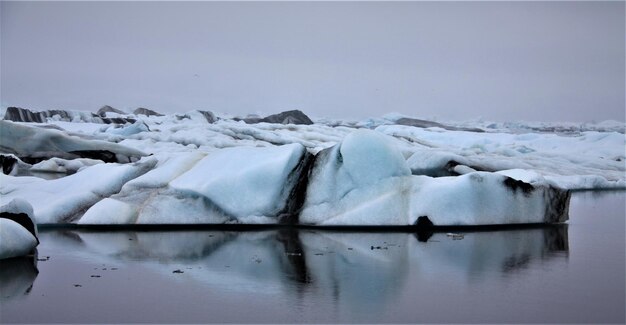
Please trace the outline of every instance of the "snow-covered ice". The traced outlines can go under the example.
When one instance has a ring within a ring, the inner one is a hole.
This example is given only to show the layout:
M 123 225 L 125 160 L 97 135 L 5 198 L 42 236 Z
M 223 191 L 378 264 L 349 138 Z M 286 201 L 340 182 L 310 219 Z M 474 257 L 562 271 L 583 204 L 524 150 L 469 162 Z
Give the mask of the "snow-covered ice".
M 33 207 L 27 202 L 20 199 L 14 199 L 7 203 L 3 201 L 0 210 L 0 259 L 22 256 L 29 254 L 38 244 L 38 233 L 36 223 L 33 217 Z
M 78 218 L 88 208 L 100 200 L 118 192 L 126 182 L 152 169 L 156 163 L 156 159 L 146 159 L 145 161 L 127 164 L 120 164 L 114 163 L 94 165 L 74 174 L 62 178 L 51 180 L 45 180 L 37 177 L 27 176 L 18 177 L 0 174 L 0 193 L 3 203 L 18 197 L 32 205 L 37 223 L 58 223 L 71 222 Z
M 248 123 L 228 115 L 201 111 L 191 111 L 184 114 L 158 116 L 115 113 L 120 125 L 107 124 L 86 113 L 58 113 L 39 123 L 1 121 L 1 153 L 33 164 L 20 163 L 20 170 L 9 166 L 5 175 L 0 175 L 0 191 L 3 201 L 19 197 L 32 204 L 37 223 L 75 222 L 85 224 L 134 223 L 279 223 L 287 221 L 319 225 L 412 225 L 423 215 L 436 225 L 460 225 L 550 222 L 561 222 L 567 219 L 567 190 L 596 189 L 626 189 L 626 141 L 623 123 L 615 121 L 595 124 L 549 123 L 495 123 L 482 121 L 426 123 L 421 127 L 396 124 L 404 116 L 393 114 L 361 121 L 337 121 L 313 118 L 314 125 L 289 124 L 292 120 L 286 119 L 280 123 Z M 53 181 L 23 175 L 29 172 L 46 171 L 69 175 Z
M 69 135 L 61 130 L 35 127 L 8 121 L 0 120 L 0 133 L 2 140 L 0 144 L 0 152 L 14 154 L 22 159 L 27 158 L 33 159 L 62 158 L 74 159 L 79 157 L 90 158 L 89 156 L 111 156 L 107 160 L 122 162 L 127 162 L 134 161 L 145 155 L 143 152 L 114 143 L 98 140 L 89 140 Z

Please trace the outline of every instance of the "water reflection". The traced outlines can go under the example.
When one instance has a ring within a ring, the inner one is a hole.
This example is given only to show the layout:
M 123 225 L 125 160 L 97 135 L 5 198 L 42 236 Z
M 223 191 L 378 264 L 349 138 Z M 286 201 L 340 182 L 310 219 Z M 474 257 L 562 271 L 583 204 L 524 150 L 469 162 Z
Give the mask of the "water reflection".
M 35 280 L 38 274 L 37 263 L 37 257 L 32 255 L 25 257 L 19 257 L 0 260 L 0 301 L 6 301 L 26 295 L 30 293 Z
M 415 245 L 413 252 L 425 263 L 431 264 L 440 270 L 450 268 L 463 272 L 477 280 L 496 274 L 505 276 L 509 273 L 517 272 L 528 268 L 532 263 L 541 262 L 554 257 L 567 257 L 569 248 L 567 225 L 561 225 L 530 229 L 484 232 L 465 234 L 462 240 L 456 240 L 447 234 L 435 234 L 425 243 Z
M 145 231 L 140 232 L 128 231 L 103 232 L 79 230 L 50 230 L 41 232 L 41 243 L 48 249 L 98 263 L 114 263 L 119 266 L 138 264 L 150 267 L 158 273 L 172 276 L 172 270 L 180 269 L 197 283 L 218 290 L 267 294 L 278 293 L 297 299 L 310 295 L 327 297 L 332 303 L 366 315 L 371 306 L 391 303 L 402 291 L 408 281 L 426 281 L 428 274 L 450 270 L 467 274 L 474 281 L 493 275 L 504 275 L 520 271 L 535 263 L 554 258 L 566 258 L 568 254 L 568 234 L 566 225 L 532 229 L 474 232 L 465 233 L 462 240 L 444 233 L 433 233 L 425 239 L 423 235 L 401 232 L 360 232 L 284 229 L 271 229 L 260 231 L 173 231 L 167 232 Z M 24 292 L 34 280 L 34 276 L 27 277 L 23 271 L 10 271 L 2 262 L 2 285 L 13 288 L 3 292 Z

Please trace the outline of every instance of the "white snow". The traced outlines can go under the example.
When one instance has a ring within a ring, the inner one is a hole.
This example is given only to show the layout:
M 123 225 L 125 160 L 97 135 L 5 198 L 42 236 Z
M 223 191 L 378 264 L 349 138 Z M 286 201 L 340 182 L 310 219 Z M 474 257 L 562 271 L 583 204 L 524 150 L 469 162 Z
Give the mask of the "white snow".
M 92 166 L 98 164 L 104 163 L 103 161 L 94 159 L 85 158 L 81 158 L 70 160 L 55 157 L 47 160 L 42 161 L 34 165 L 30 169 L 30 171 L 41 172 L 71 173 L 74 173 L 85 167 Z
M 109 127 L 105 129 L 105 133 L 124 136 L 128 136 L 136 134 L 143 132 L 149 132 L 149 128 L 144 122 L 140 121 L 136 121 L 135 123 L 117 128 L 113 127 Z
M 78 173 L 54 180 L 46 180 L 34 177 L 16 177 L 0 174 L 0 193 L 3 201 L 15 198 L 20 198 L 32 205 L 37 223 L 57 223 L 70 221 L 99 200 L 119 192 L 123 185 L 130 180 L 135 178 L 153 168 L 156 163 L 156 159 L 147 159 L 141 163 L 127 164 L 99 164 L 84 169 Z
M 526 194 L 522 189 L 512 190 L 503 184 L 506 176 L 493 173 L 477 172 L 454 177 L 448 177 L 432 178 L 424 176 L 413 176 L 413 183 L 410 207 L 412 224 L 421 216 L 427 216 L 434 225 L 478 225 L 501 224 L 537 223 L 546 223 L 546 208 L 550 206 L 549 196 L 545 194 L 546 188 L 540 187 Z
M 504 170 L 496 172 L 498 174 L 504 175 L 512 178 L 518 180 L 531 184 L 539 184 L 546 183 L 546 179 L 541 175 L 533 170 L 515 169 L 508 170 Z
M 626 137 L 622 134 L 614 132 L 600 132 L 590 131 L 577 134 L 527 133 L 521 134 L 499 133 L 481 133 L 458 131 L 434 132 L 429 129 L 423 129 L 405 126 L 383 125 L 376 128 L 377 131 L 402 139 L 405 143 L 401 149 L 414 152 L 408 163 L 414 172 L 427 174 L 446 164 L 446 158 L 450 158 L 464 165 L 478 166 L 485 170 L 495 171 L 514 169 L 522 169 L 531 170 L 570 189 L 626 188 Z M 591 183 L 589 177 L 598 180 Z M 571 176 L 583 176 L 578 179 Z

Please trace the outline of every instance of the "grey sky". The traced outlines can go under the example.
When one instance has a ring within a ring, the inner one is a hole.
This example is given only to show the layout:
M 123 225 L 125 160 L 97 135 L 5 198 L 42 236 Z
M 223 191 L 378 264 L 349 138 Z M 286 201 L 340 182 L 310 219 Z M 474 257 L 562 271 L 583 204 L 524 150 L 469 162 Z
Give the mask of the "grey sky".
M 3 2 L 1 6 L 1 105 L 36 109 L 70 109 L 94 111 L 105 104 L 129 111 L 141 105 L 164 113 L 202 109 L 234 114 L 271 113 L 289 109 L 301 109 L 313 117 L 360 118 L 397 112 L 418 117 L 463 120 L 481 116 L 488 120 L 599 121 L 609 119 L 625 121 L 625 2 L 182 2 Z

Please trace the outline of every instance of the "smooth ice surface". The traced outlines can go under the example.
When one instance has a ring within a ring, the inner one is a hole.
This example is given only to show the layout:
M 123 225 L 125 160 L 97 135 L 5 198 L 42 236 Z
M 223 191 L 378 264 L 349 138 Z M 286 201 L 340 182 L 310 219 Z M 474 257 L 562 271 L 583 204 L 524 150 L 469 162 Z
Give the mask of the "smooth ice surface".
M 21 256 L 28 254 L 31 250 L 37 246 L 37 239 L 25 228 L 15 221 L 3 218 L 0 218 L 0 259 Z
M 129 224 L 134 223 L 137 217 L 137 211 L 130 205 L 114 199 L 108 198 L 104 198 L 91 207 L 77 222 L 79 224 Z
M 329 225 L 410 225 L 411 181 L 410 177 L 393 177 L 381 180 L 375 184 L 361 187 L 354 188 L 340 197 L 330 197 L 326 200 L 313 202 L 308 197 L 300 216 L 300 222 L 304 224 Z
M 173 156 L 167 156 L 160 160 L 158 165 L 150 171 L 128 182 L 124 185 L 124 189 L 132 190 L 132 188 L 155 188 L 167 186 L 169 182 L 191 169 L 197 162 L 206 156 L 206 154 L 199 152 L 193 152 L 189 153 L 185 153 Z
M 305 148 L 298 144 L 292 144 L 267 148 L 231 148 L 218 151 L 209 154 L 188 171 L 174 180 L 169 184 L 173 189 L 183 192 L 188 192 L 203 196 L 211 201 L 228 214 L 237 217 L 260 216 L 274 216 L 284 208 L 290 188 L 295 184 L 287 184 L 289 175 L 295 168 L 305 153 Z
M 359 130 L 350 134 L 338 145 L 319 153 L 309 177 L 309 186 L 300 219 L 301 224 L 406 224 L 407 217 L 406 202 L 406 188 L 402 182 L 390 185 L 388 179 L 411 174 L 401 153 L 393 144 L 394 140 L 370 130 Z

